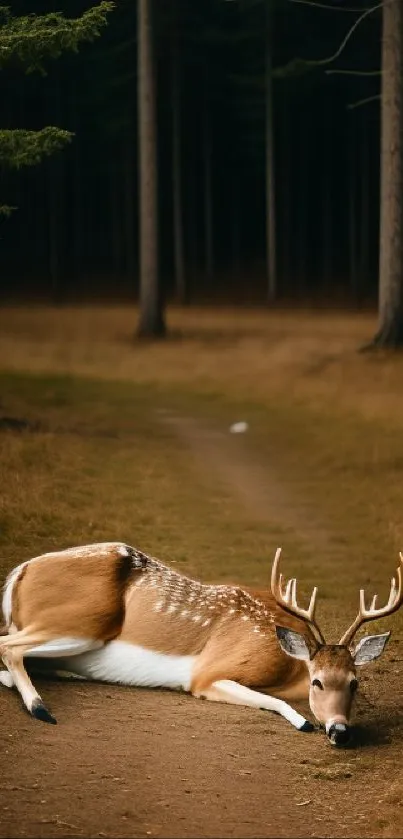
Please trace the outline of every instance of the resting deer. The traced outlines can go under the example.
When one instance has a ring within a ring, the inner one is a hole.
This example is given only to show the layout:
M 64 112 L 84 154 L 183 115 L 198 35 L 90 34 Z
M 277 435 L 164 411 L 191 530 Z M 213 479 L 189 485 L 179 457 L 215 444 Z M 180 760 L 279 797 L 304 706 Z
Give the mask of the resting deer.
M 328 646 L 315 620 L 316 587 L 306 610 L 297 605 L 295 578 L 284 585 L 279 569 L 280 549 L 276 553 L 272 568 L 271 591 L 263 594 L 227 585 L 206 585 L 186 577 L 136 549 L 120 543 L 104 543 L 46 554 L 19 565 L 7 578 L 3 599 L 3 610 L 8 634 L 1 639 L 0 653 L 7 670 L 0 672 L 0 683 L 18 690 L 26 707 L 35 718 L 52 723 L 56 722 L 41 700 L 24 667 L 25 657 L 51 658 L 57 671 L 64 670 L 86 679 L 148 687 L 180 689 L 209 700 L 232 703 L 279 713 L 300 731 L 310 731 L 315 727 L 284 700 L 309 699 L 311 710 L 333 744 L 344 744 L 350 736 L 349 719 L 357 686 L 356 667 L 380 656 L 391 633 L 365 637 L 352 649 L 353 638 L 362 624 L 396 612 L 403 600 L 401 563 L 392 582 L 387 606 L 377 609 L 375 596 L 369 609 L 365 607 L 364 591 L 360 592 L 360 608 L 356 618 L 337 644 Z

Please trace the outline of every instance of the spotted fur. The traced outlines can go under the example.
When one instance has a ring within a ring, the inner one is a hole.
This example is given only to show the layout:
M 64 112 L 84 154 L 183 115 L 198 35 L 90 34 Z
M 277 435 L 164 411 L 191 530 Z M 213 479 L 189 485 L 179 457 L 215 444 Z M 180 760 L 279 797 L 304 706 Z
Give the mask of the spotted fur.
M 23 656 L 55 658 L 55 668 L 75 672 L 85 677 L 141 685 L 179 687 L 209 699 L 234 702 L 278 711 L 298 727 L 305 726 L 305 720 L 277 698 L 307 696 L 306 665 L 284 655 L 277 641 L 274 625 L 279 618 L 303 633 L 307 631 L 304 623 L 284 614 L 268 591 L 259 592 L 232 585 L 209 585 L 184 575 L 134 547 L 121 543 L 100 543 L 46 554 L 24 563 L 8 577 L 3 600 L 10 633 L 0 645 L 0 653 L 13 681 L 31 712 L 42 703 L 23 667 Z M 272 692 L 274 697 L 252 694 L 250 688 Z

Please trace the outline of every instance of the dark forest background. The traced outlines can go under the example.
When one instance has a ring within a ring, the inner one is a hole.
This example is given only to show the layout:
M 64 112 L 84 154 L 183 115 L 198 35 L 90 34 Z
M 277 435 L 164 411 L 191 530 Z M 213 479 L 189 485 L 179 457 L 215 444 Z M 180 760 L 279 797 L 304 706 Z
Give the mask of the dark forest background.
M 138 290 L 138 187 L 136 4 L 131 0 L 119 0 L 101 37 L 79 51 L 46 64 L 47 76 L 6 67 L 0 74 L 2 128 L 38 128 L 51 124 L 75 132 L 75 139 L 65 150 L 34 168 L 1 172 L 2 201 L 19 208 L 1 223 L 1 296 L 5 299 L 66 301 L 89 299 L 136 299 Z M 382 17 L 376 11 L 362 21 L 339 58 L 331 64 L 312 66 L 309 71 L 283 70 L 295 58 L 319 60 L 334 54 L 359 13 L 367 5 L 362 1 L 329 0 L 328 7 L 278 0 L 274 9 L 272 49 L 274 102 L 277 292 L 279 299 L 341 301 L 364 305 L 376 300 L 378 275 L 379 179 L 379 75 L 329 74 L 329 70 L 379 71 Z M 179 54 L 181 164 L 186 284 L 190 301 L 260 302 L 266 300 L 265 115 L 266 8 L 263 2 L 211 0 L 159 0 L 155 5 L 157 74 L 160 249 L 161 276 L 166 297 L 175 300 L 173 260 L 173 188 L 172 177 L 173 73 L 175 44 Z M 72 17 L 80 14 L 90 5 L 82 0 L 59 4 L 36 0 L 34 12 L 62 11 Z M 12 13 L 19 15 L 34 10 L 28 0 L 12 1 Z

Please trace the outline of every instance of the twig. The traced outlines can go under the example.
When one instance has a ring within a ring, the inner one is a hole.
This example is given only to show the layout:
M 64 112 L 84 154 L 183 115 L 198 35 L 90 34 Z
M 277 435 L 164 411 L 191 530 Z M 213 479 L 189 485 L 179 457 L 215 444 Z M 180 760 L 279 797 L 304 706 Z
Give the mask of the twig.
M 373 12 L 382 8 L 384 4 L 380 3 L 372 7 L 366 9 L 356 20 L 352 26 L 351 26 L 342 42 L 339 47 L 333 55 L 327 58 L 313 63 L 322 64 L 330 63 L 338 58 L 344 49 L 354 32 L 362 21 Z M 390 0 L 390 2 L 395 2 L 398 0 Z
M 332 70 L 326 70 L 325 73 L 330 75 L 331 74 L 353 75 L 358 76 L 377 76 L 382 75 L 382 70 L 364 71 L 359 70 L 341 69 L 334 69 Z
M 374 12 L 382 8 L 386 3 L 401 2 L 401 0 L 386 0 L 370 8 L 365 9 L 363 13 L 358 17 L 348 31 L 335 53 L 323 59 L 314 60 L 304 59 L 294 59 L 279 72 L 275 74 L 278 77 L 286 77 L 288 73 L 297 67 L 299 68 L 317 67 L 332 63 L 339 57 L 357 28 L 364 19 Z M 290 2 L 311 2 L 311 0 L 290 0 Z M 315 2 L 313 5 L 317 5 Z
M 354 8 L 346 8 L 327 4 L 318 2 L 314 2 L 314 0 L 288 0 L 291 2 L 312 6 L 329 10 L 334 11 L 360 13 L 363 11 L 362 8 L 358 9 Z
M 382 95 L 378 94 L 358 101 L 358 102 L 348 104 L 347 109 L 351 110 L 363 105 L 370 103 L 376 100 L 380 100 Z

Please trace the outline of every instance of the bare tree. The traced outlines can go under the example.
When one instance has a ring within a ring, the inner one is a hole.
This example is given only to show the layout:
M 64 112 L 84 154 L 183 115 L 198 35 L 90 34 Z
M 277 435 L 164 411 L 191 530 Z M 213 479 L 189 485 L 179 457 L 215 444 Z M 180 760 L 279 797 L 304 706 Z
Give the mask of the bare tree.
M 174 16 L 172 38 L 172 163 L 173 197 L 174 255 L 174 265 L 175 291 L 178 302 L 185 303 L 187 298 L 184 258 L 183 215 L 182 204 L 182 142 L 182 109 L 181 70 L 179 45 L 179 13 L 178 0 L 174 0 L 173 7 Z
M 382 74 L 382 90 L 381 113 L 382 118 L 381 139 L 381 197 L 380 220 L 379 319 L 378 331 L 369 347 L 395 347 L 403 344 L 403 139 L 402 135 L 403 121 L 403 3 L 399 0 L 385 0 L 383 7 Z
M 137 333 L 140 337 L 162 337 L 165 333 L 165 327 L 159 270 L 158 251 L 157 165 L 156 148 L 156 115 L 152 12 L 153 0 L 137 0 L 138 16 L 138 97 L 139 143 L 140 245 L 140 314 Z
M 202 134 L 203 152 L 203 175 L 204 207 L 205 251 L 205 274 L 208 279 L 212 278 L 214 267 L 213 224 L 213 189 L 212 180 L 213 176 L 212 157 L 212 142 L 211 105 L 209 91 L 209 80 L 208 65 L 206 64 L 204 76 L 204 91 L 202 116 L 203 122 Z
M 267 298 L 270 303 L 277 298 L 276 243 L 276 230 L 275 181 L 274 132 L 273 82 L 272 71 L 273 29 L 274 18 L 273 11 L 273 0 L 266 0 L 266 38 L 265 53 L 266 65 L 265 96 L 266 100 L 265 117 L 266 170 L 266 261 L 267 283 Z

